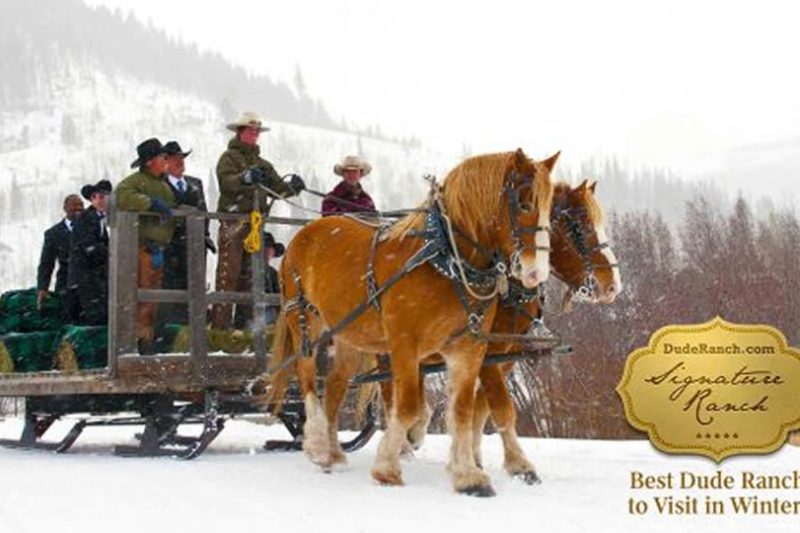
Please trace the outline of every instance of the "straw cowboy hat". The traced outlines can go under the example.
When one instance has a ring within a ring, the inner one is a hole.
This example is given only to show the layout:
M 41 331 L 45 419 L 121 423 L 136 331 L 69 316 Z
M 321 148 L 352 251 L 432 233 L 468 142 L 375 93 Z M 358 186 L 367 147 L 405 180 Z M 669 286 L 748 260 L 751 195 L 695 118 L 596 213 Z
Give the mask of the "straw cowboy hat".
M 227 129 L 236 132 L 239 128 L 248 127 L 257 127 L 262 132 L 271 130 L 270 128 L 262 125 L 262 119 L 256 112 L 244 112 L 236 121 L 227 125 Z
M 345 157 L 344 157 L 342 161 L 334 166 L 334 173 L 343 177 L 344 169 L 355 168 L 362 170 L 362 177 L 367 175 L 372 171 L 372 166 L 365 160 L 357 156 L 350 155 Z

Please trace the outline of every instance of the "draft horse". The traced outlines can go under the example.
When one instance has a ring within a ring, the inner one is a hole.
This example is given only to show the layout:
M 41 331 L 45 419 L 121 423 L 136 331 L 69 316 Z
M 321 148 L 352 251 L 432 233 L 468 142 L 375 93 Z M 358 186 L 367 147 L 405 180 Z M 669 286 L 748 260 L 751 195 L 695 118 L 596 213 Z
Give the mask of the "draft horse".
M 391 354 L 393 396 L 391 413 L 371 473 L 376 482 L 389 485 L 403 484 L 399 456 L 408 431 L 422 412 L 419 365 L 426 357 L 439 352 L 446 362 L 450 380 L 448 418 L 452 441 L 448 466 L 456 492 L 484 496 L 493 494 L 489 477 L 476 465 L 472 434 L 476 383 L 487 347 L 482 338 L 490 330 L 497 307 L 497 294 L 508 272 L 526 288 L 533 289 L 549 276 L 549 218 L 553 193 L 550 175 L 559 154 L 538 164 L 520 150 L 469 158 L 452 170 L 421 212 L 412 213 L 383 233 L 350 217 L 327 217 L 305 225 L 291 241 L 280 269 L 283 305 L 273 343 L 271 401 L 282 398 L 297 352 L 296 370 L 305 405 L 304 450 L 312 461 L 327 468 L 335 461 L 327 420 L 316 392 L 317 362 L 310 352 L 317 346 L 324 347 L 332 336 L 338 346 L 366 352 Z M 491 258 L 480 250 L 491 250 Z
M 554 185 L 553 207 L 550 216 L 552 253 L 550 257 L 552 273 L 568 286 L 568 294 L 593 302 L 611 303 L 622 288 L 617 261 L 604 228 L 602 211 L 594 196 L 596 182 L 590 186 L 586 181 L 574 188 L 564 182 Z M 513 367 L 513 362 L 483 366 L 479 373 L 480 385 L 476 399 L 473 429 L 475 461 L 481 465 L 480 446 L 485 426 L 490 414 L 504 445 L 504 467 L 509 474 L 531 484 L 539 482 L 536 471 L 519 444 L 516 432 L 516 412 L 504 379 Z M 489 343 L 488 354 L 505 354 L 525 351 L 529 348 L 512 337 L 530 332 L 535 320 L 541 317 L 541 300 L 538 288 L 526 290 L 518 281 L 509 280 L 510 291 L 500 300 L 491 330 L 495 337 L 509 336 L 509 340 L 496 340 Z M 325 382 L 324 405 L 328 423 L 332 429 L 330 444 L 336 452 L 336 461 L 345 462 L 336 433 L 337 415 L 351 377 L 355 374 L 362 358 L 370 356 L 339 346 L 334 365 Z M 421 445 L 431 413 L 423 396 L 420 402 L 423 409 L 416 424 L 408 432 L 409 447 L 415 449 Z M 392 384 L 382 383 L 381 391 L 387 413 L 391 408 Z M 438 362 L 438 355 L 425 360 L 425 364 Z

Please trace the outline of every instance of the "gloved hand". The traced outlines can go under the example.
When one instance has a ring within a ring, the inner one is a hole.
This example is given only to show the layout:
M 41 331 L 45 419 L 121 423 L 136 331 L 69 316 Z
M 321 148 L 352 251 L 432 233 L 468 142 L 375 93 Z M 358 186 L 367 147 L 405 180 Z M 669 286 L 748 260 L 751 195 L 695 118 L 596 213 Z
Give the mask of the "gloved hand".
M 151 199 L 150 210 L 157 212 L 160 216 L 162 224 L 163 223 L 171 219 L 173 215 L 171 210 L 165 201 L 153 196 Z
M 162 248 L 155 248 L 150 250 L 151 260 L 151 265 L 154 270 L 157 270 L 162 268 L 164 264 L 165 257 L 164 256 L 164 252 Z
M 246 170 L 242 175 L 242 182 L 247 185 L 256 185 L 265 183 L 265 175 L 263 170 L 260 167 L 254 166 Z
M 217 248 L 213 241 L 210 237 L 206 237 L 205 240 L 205 248 L 213 254 L 217 254 Z
M 289 186 L 296 194 L 301 191 L 307 189 L 303 179 L 299 175 L 295 174 L 291 174 L 290 177 Z

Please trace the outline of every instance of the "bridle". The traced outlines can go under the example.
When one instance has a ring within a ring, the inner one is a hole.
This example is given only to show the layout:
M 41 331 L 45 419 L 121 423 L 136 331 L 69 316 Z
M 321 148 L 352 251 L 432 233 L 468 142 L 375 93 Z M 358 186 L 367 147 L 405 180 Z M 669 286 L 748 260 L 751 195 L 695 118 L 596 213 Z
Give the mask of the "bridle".
M 564 208 L 555 206 L 551 215 L 551 225 L 559 232 L 562 219 L 566 225 L 567 239 L 581 258 L 583 265 L 583 276 L 579 284 L 570 283 L 562 278 L 554 269 L 553 272 L 556 276 L 569 286 L 572 293 L 582 299 L 590 300 L 595 298 L 598 286 L 598 281 L 594 271 L 599 268 L 618 268 L 618 263 L 600 264 L 595 262 L 591 257 L 596 253 L 610 246 L 608 242 L 600 243 L 594 226 L 582 223 L 584 217 L 588 217 L 588 213 L 585 207 L 568 207 Z M 594 234 L 598 244 L 594 246 L 588 246 L 588 238 Z
M 519 213 L 530 213 L 535 210 L 533 205 L 527 205 L 520 201 L 521 191 L 530 188 L 532 201 L 536 199 L 535 175 L 524 175 L 519 178 L 516 172 L 512 172 L 508 177 L 504 185 L 504 193 L 508 201 L 512 240 L 514 250 L 509 258 L 510 272 L 516 272 L 520 267 L 520 261 L 522 254 L 526 251 L 532 251 L 535 255 L 537 251 L 550 252 L 551 248 L 536 244 L 536 234 L 542 232 L 549 234 L 551 226 L 521 226 L 518 221 Z M 534 245 L 528 245 L 523 242 L 523 234 L 534 234 Z

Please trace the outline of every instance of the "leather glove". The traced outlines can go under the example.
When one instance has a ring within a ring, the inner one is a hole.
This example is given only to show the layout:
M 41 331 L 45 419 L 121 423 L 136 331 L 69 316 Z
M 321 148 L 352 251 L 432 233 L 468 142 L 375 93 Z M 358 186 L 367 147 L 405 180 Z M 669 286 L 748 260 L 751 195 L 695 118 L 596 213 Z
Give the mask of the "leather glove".
M 210 237 L 206 237 L 205 240 L 205 248 L 213 254 L 217 254 L 217 248 L 213 241 Z
M 242 182 L 246 185 L 252 185 L 263 184 L 265 181 L 265 175 L 263 170 L 259 167 L 253 166 L 246 170 L 242 175 Z
M 296 194 L 301 191 L 307 189 L 303 179 L 299 175 L 295 174 L 291 174 L 290 177 L 289 186 Z
M 167 203 L 159 198 L 151 198 L 150 210 L 157 212 L 160 216 L 162 224 L 163 223 L 171 219 L 173 215 L 171 210 Z

